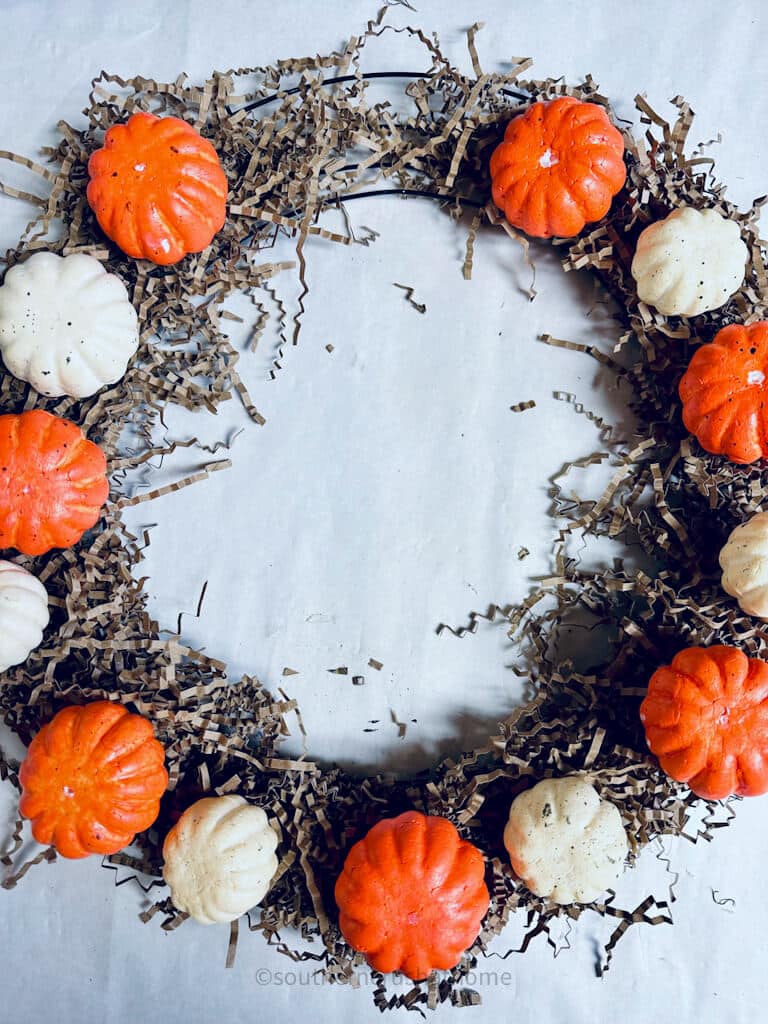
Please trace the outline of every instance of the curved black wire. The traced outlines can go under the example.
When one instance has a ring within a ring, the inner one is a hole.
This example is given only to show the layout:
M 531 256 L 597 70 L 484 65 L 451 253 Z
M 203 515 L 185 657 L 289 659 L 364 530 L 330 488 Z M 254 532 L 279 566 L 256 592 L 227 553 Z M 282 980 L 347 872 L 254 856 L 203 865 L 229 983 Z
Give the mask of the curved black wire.
M 361 80 L 367 81 L 381 79 L 416 79 L 420 78 L 429 79 L 435 77 L 435 72 L 419 71 L 386 72 L 382 71 L 365 73 L 360 75 L 346 75 L 336 76 L 323 80 L 320 84 L 324 86 L 356 81 Z M 301 90 L 301 86 L 297 86 L 248 103 L 238 110 L 249 112 L 274 102 L 284 97 L 298 94 Z M 500 94 L 524 100 L 530 98 L 528 94 L 514 89 L 500 89 Z M 227 110 L 230 115 L 235 112 L 233 108 L 228 106 Z
M 352 200 L 387 195 L 409 196 L 434 199 L 446 202 L 455 202 L 478 209 L 484 208 L 485 203 L 459 196 L 448 195 L 430 191 L 404 188 L 394 188 L 390 189 L 372 190 L 358 192 L 347 195 L 338 195 L 326 198 L 323 202 L 324 205 L 332 205 L 338 202 L 347 202 Z
M 359 80 L 410 78 L 428 78 L 433 76 L 428 72 L 424 71 L 414 72 L 405 71 L 403 72 L 373 72 L 360 75 L 349 75 L 337 76 L 323 80 L 321 84 L 324 86 Z M 240 109 L 248 112 L 266 105 L 286 96 L 295 95 L 301 91 L 302 87 L 298 86 L 249 103 Z

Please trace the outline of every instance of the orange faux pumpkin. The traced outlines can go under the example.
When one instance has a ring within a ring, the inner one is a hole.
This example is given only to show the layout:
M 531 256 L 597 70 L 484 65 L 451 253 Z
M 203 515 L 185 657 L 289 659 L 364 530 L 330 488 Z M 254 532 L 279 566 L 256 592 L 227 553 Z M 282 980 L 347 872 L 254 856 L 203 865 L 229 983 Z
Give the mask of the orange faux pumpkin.
M 608 212 L 613 198 L 623 186 L 626 176 L 623 135 L 611 124 L 604 107 L 570 97 L 562 97 L 554 100 L 537 102 L 509 122 L 504 138 L 492 155 L 490 164 L 493 200 L 513 226 L 532 236 L 547 238 L 554 236 L 568 237 L 578 234 L 588 222 L 599 220 Z
M 768 664 L 758 659 L 749 658 L 736 647 L 714 646 L 709 648 L 691 647 L 677 653 L 670 666 L 662 666 L 653 674 L 640 713 L 649 747 L 658 757 L 662 768 L 672 779 L 687 783 L 694 793 L 707 799 L 722 799 L 732 794 L 755 796 L 768 791 Z
M 131 116 L 126 124 L 116 125 L 107 131 L 103 147 L 92 154 L 88 166 L 90 180 L 86 195 L 102 229 L 127 255 L 165 265 L 176 263 L 188 254 L 205 250 L 226 220 L 227 181 L 214 147 L 186 122 L 174 117 L 161 117 L 141 112 Z
M 96 523 L 109 491 L 104 454 L 97 445 L 87 440 L 76 424 L 42 410 L 33 410 L 18 414 L 0 415 L 0 549 L 13 547 L 28 555 L 40 555 L 53 548 L 65 548 L 74 544 Z
M 679 385 L 679 392 L 683 405 L 683 421 L 687 429 L 696 436 L 703 448 L 714 454 L 727 456 L 731 462 L 746 464 L 768 457 L 768 321 L 759 321 L 748 325 L 732 324 L 721 329 L 710 344 L 703 345 L 695 352 Z
M 334 891 L 340 911 L 340 928 L 348 944 L 365 955 L 370 966 L 382 972 L 401 971 L 413 979 L 423 979 L 435 969 L 451 969 L 477 937 L 490 900 L 484 881 L 484 860 L 478 849 L 460 837 L 453 824 L 444 818 L 411 811 L 377 823 L 364 838 L 351 848 Z
M 129 712 L 123 705 L 102 701 L 79 707 L 68 707 L 59 712 L 33 739 L 19 773 L 22 790 L 20 813 L 32 821 L 32 832 L 38 842 L 54 846 L 62 856 L 80 859 L 90 854 L 113 854 L 129 844 L 136 834 L 150 827 L 158 815 L 160 799 L 168 784 L 163 746 L 155 739 L 150 721 Z

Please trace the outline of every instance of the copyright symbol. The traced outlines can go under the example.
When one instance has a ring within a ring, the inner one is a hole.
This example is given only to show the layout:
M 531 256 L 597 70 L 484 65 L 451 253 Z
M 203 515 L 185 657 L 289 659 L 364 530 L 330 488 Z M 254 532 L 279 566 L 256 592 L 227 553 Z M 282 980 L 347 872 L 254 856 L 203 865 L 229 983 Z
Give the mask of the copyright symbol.
M 272 972 L 267 968 L 261 968 L 256 971 L 255 979 L 257 984 L 261 986 L 270 985 L 272 978 Z

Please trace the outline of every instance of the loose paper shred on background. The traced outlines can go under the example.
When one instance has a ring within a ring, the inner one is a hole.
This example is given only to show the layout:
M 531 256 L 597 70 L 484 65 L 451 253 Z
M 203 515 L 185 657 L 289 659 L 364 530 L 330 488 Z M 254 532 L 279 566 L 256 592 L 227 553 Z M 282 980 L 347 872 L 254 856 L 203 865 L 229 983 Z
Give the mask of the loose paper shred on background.
M 42 399 L 7 374 L 0 379 L 0 406 L 5 413 L 37 405 L 77 420 L 106 451 L 112 470 L 112 501 L 99 525 L 75 551 L 54 551 L 34 563 L 51 594 L 52 622 L 42 646 L 3 678 L 0 707 L 25 744 L 60 706 L 70 701 L 118 699 L 150 718 L 168 753 L 169 789 L 157 827 L 137 839 L 134 875 L 159 880 L 162 837 L 177 814 L 204 793 L 231 787 L 265 808 L 281 833 L 281 860 L 273 887 L 249 925 L 291 959 L 310 960 L 331 980 L 351 984 L 363 964 L 341 938 L 330 893 L 350 845 L 378 819 L 410 807 L 446 816 L 487 854 L 492 904 L 477 941 L 454 969 L 403 990 L 374 972 L 373 1000 L 380 1009 L 473 1005 L 480 996 L 465 983 L 483 955 L 512 955 L 500 934 L 511 913 L 524 924 L 523 952 L 541 934 L 556 952 L 563 942 L 563 923 L 596 914 L 614 927 L 594 967 L 603 974 L 628 927 L 669 923 L 675 877 L 665 871 L 657 890 L 627 909 L 612 894 L 601 903 L 554 908 L 518 885 L 500 841 L 510 798 L 537 778 L 582 771 L 620 809 L 632 847 L 631 859 L 661 836 L 709 840 L 733 819 L 733 805 L 704 802 L 665 777 L 647 754 L 636 710 L 653 668 L 683 645 L 738 642 L 749 655 L 766 654 L 766 635 L 720 590 L 715 555 L 730 530 L 768 500 L 761 467 L 735 467 L 703 452 L 682 428 L 676 389 L 692 338 L 708 341 L 725 322 L 768 316 L 768 276 L 757 222 L 764 197 L 743 214 L 726 201 L 708 158 L 685 156 L 692 111 L 679 97 L 673 124 L 636 98 L 647 129 L 638 141 L 626 134 L 628 181 L 607 218 L 573 240 L 555 240 L 565 270 L 592 270 L 619 307 L 615 352 L 546 339 L 593 359 L 626 386 L 639 434 L 626 444 L 605 430 L 600 450 L 568 463 L 551 484 L 557 533 L 552 574 L 523 602 L 469 615 L 466 626 L 444 627 L 446 642 L 475 632 L 482 621 L 502 622 L 518 652 L 513 668 L 536 690 L 532 701 L 511 714 L 485 746 L 438 763 L 426 780 L 357 776 L 279 753 L 290 719 L 302 726 L 295 701 L 269 692 L 253 677 L 228 681 L 223 663 L 162 632 L 146 611 L 149 582 L 138 579 L 148 533 L 134 537 L 121 522 L 120 509 L 203 479 L 229 464 L 207 462 L 177 484 L 139 493 L 136 472 L 149 473 L 166 404 L 211 412 L 237 394 L 254 423 L 264 422 L 238 375 L 239 357 L 221 326 L 225 298 L 243 292 L 255 301 L 249 346 L 255 346 L 272 314 L 278 339 L 270 376 L 278 378 L 289 346 L 297 341 L 309 279 L 304 244 L 311 235 L 329 244 L 375 244 L 376 231 L 352 225 L 352 201 L 370 193 L 430 199 L 456 220 L 471 214 L 462 274 L 471 276 L 475 240 L 484 225 L 495 224 L 518 242 L 533 274 L 528 241 L 509 227 L 489 200 L 488 159 L 508 120 L 533 100 L 568 94 L 609 107 L 594 81 L 522 80 L 531 61 L 515 57 L 503 73 L 481 72 L 474 25 L 468 37 L 474 78 L 451 66 L 435 39 L 418 28 L 405 28 L 422 51 L 424 72 L 405 79 L 407 111 L 400 115 L 374 92 L 375 38 L 385 30 L 385 9 L 339 53 L 215 75 L 204 85 L 102 74 L 94 84 L 82 131 L 60 123 L 61 142 L 44 153 L 45 165 L 0 152 L 40 179 L 32 192 L 0 186 L 34 205 L 37 217 L 6 261 L 10 266 L 38 249 L 94 252 L 126 282 L 141 319 L 141 347 L 123 381 L 84 401 Z M 161 271 L 128 259 L 100 236 L 85 198 L 86 162 L 108 128 L 139 108 L 187 118 L 216 146 L 230 182 L 231 216 L 208 250 Z M 635 239 L 644 226 L 680 203 L 711 207 L 738 222 L 750 255 L 743 284 L 722 310 L 691 319 L 669 320 L 638 302 L 629 271 Z M 610 655 L 576 672 L 567 647 L 569 632 L 582 628 L 585 609 L 609 636 Z M 612 538 L 618 554 L 608 569 L 586 570 L 567 549 L 572 537 Z M 614 472 L 602 496 L 565 493 L 572 470 L 602 463 Z M 140 915 L 170 932 L 187 920 L 165 897 Z M 296 274 L 302 303 L 293 315 L 275 292 L 272 277 Z M 269 261 L 269 250 L 279 236 L 294 239 L 296 260 Z M 329 231 L 319 222 L 328 208 L 346 210 L 347 234 Z M 629 544 L 655 567 L 652 574 L 622 561 Z M 18 784 L 13 761 L 0 756 L 0 775 Z M 296 931 L 316 941 L 314 951 L 292 948 Z M 5 880 L 14 885 L 31 864 L 51 859 L 44 851 Z
M 425 304 L 417 302 L 413 297 L 414 293 L 414 289 L 409 286 L 397 283 L 393 283 L 395 287 L 404 290 L 405 294 L 405 298 L 412 307 L 422 314 L 425 314 L 427 308 Z
M 512 412 L 517 413 L 525 411 L 532 408 L 536 407 L 536 403 L 535 400 L 526 400 L 510 407 Z
M 398 738 L 402 739 L 405 738 L 407 731 L 407 723 L 401 722 L 393 709 L 390 709 L 390 715 L 392 723 L 398 727 Z
M 712 901 L 719 906 L 724 908 L 728 913 L 733 913 L 736 903 L 734 899 L 729 897 L 719 897 L 718 890 L 711 888 Z

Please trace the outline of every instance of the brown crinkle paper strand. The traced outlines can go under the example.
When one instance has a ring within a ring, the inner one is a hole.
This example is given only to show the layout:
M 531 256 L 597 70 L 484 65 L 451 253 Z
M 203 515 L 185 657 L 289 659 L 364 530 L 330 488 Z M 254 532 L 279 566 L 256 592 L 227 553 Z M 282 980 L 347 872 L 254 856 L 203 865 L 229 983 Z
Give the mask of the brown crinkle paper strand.
M 533 100 L 567 94 L 611 107 L 590 78 L 578 85 L 521 79 L 531 61 L 516 59 L 507 73 L 483 72 L 470 31 L 471 76 L 451 66 L 434 38 L 417 29 L 387 26 L 383 12 L 339 53 L 214 74 L 203 86 L 101 74 L 92 87 L 83 130 L 61 123 L 59 145 L 45 152 L 45 167 L 3 152 L 40 179 L 32 192 L 3 187 L 39 208 L 18 246 L 5 256 L 8 267 L 38 249 L 94 253 L 127 283 L 143 327 L 138 355 L 122 382 L 85 401 L 46 400 L 5 373 L 0 384 L 3 413 L 39 406 L 76 420 L 109 454 L 112 488 L 110 504 L 100 524 L 73 550 L 14 560 L 40 575 L 51 595 L 52 621 L 42 647 L 4 677 L 0 699 L 5 722 L 26 742 L 63 705 L 98 699 L 119 701 L 152 720 L 166 751 L 171 784 L 155 827 L 105 864 L 123 881 L 159 886 L 162 837 L 181 811 L 203 793 L 237 791 L 265 807 L 280 828 L 282 857 L 276 882 L 249 926 L 293 959 L 310 961 L 331 980 L 352 985 L 363 961 L 342 941 L 332 890 L 348 848 L 378 819 L 413 807 L 450 818 L 487 856 L 491 905 L 481 935 L 456 968 L 394 993 L 386 978 L 375 976 L 374 999 L 379 1009 L 477 1003 L 480 996 L 464 980 L 482 957 L 511 955 L 496 938 L 513 912 L 526 923 L 521 952 L 542 932 L 557 952 L 550 928 L 593 913 L 613 922 L 597 971 L 607 970 L 615 944 L 632 924 L 669 922 L 675 884 L 631 908 L 620 908 L 612 893 L 599 905 L 555 907 L 525 891 L 509 867 L 500 839 L 511 799 L 535 779 L 580 772 L 620 809 L 634 856 L 646 845 L 667 836 L 709 840 L 733 815 L 732 806 L 702 801 L 664 776 L 645 748 L 637 709 L 652 670 L 686 644 L 737 643 L 751 655 L 763 653 L 767 637 L 719 588 L 716 555 L 731 528 L 761 506 L 765 492 L 763 468 L 735 466 L 704 453 L 682 428 L 676 387 L 694 346 L 728 322 L 765 317 L 766 269 L 757 223 L 760 201 L 743 214 L 726 201 L 707 157 L 685 156 L 692 111 L 679 97 L 676 123 L 670 125 L 638 97 L 645 136 L 626 135 L 628 180 L 605 221 L 575 240 L 556 241 L 566 270 L 592 270 L 619 305 L 615 357 L 546 337 L 600 360 L 626 385 L 638 426 L 630 443 L 615 439 L 610 427 L 593 416 L 601 449 L 565 467 L 553 484 L 553 514 L 559 527 L 553 573 L 521 604 L 474 613 L 456 635 L 473 633 L 482 619 L 502 617 L 519 650 L 517 671 L 531 679 L 533 699 L 504 722 L 485 748 L 462 754 L 413 779 L 365 778 L 281 756 L 279 745 L 295 703 L 280 693 L 275 698 L 254 678 L 228 681 L 223 663 L 190 648 L 149 619 L 140 565 L 147 538 L 129 535 L 120 510 L 168 489 L 138 491 L 133 482 L 176 444 L 155 442 L 166 404 L 213 411 L 236 394 L 257 424 L 263 421 L 237 374 L 238 356 L 224 330 L 222 302 L 236 291 L 252 296 L 257 310 L 250 347 L 264 328 L 273 275 L 295 268 L 306 296 L 310 279 L 303 246 L 311 234 L 340 244 L 371 243 L 376 233 L 332 232 L 321 225 L 323 211 L 370 191 L 433 196 L 468 232 L 464 276 L 471 277 L 474 246 L 482 224 L 500 219 L 489 201 L 488 159 L 509 118 Z M 183 117 L 213 141 L 231 183 L 227 224 L 206 251 L 168 269 L 128 259 L 101 235 L 85 199 L 87 159 L 108 129 L 137 109 Z M 692 319 L 664 317 L 638 302 L 628 268 L 638 231 L 682 202 L 717 209 L 738 223 L 751 256 L 743 285 L 722 310 Z M 420 44 L 427 69 L 404 79 L 409 112 L 401 114 L 374 100 L 362 61 L 372 40 L 387 31 L 406 32 Z M 614 468 L 609 487 L 596 500 L 566 493 L 564 479 L 571 470 L 599 461 Z M 617 543 L 611 568 L 587 572 L 567 550 L 571 537 L 606 536 Z M 584 616 L 603 632 L 605 650 L 583 666 L 568 659 L 564 637 Z M 144 912 L 171 930 L 185 920 L 165 898 Z M 269 251 L 282 234 L 296 238 L 296 264 L 270 261 Z M 182 487 L 230 464 L 215 454 L 203 459 L 198 472 L 167 486 Z M 297 341 L 303 304 L 292 324 L 278 305 L 282 343 Z M 21 843 L 19 826 L 2 861 L 20 877 L 12 858 Z M 3 758 L 2 774 L 18 785 L 15 764 Z M 558 394 L 580 411 L 575 395 Z

